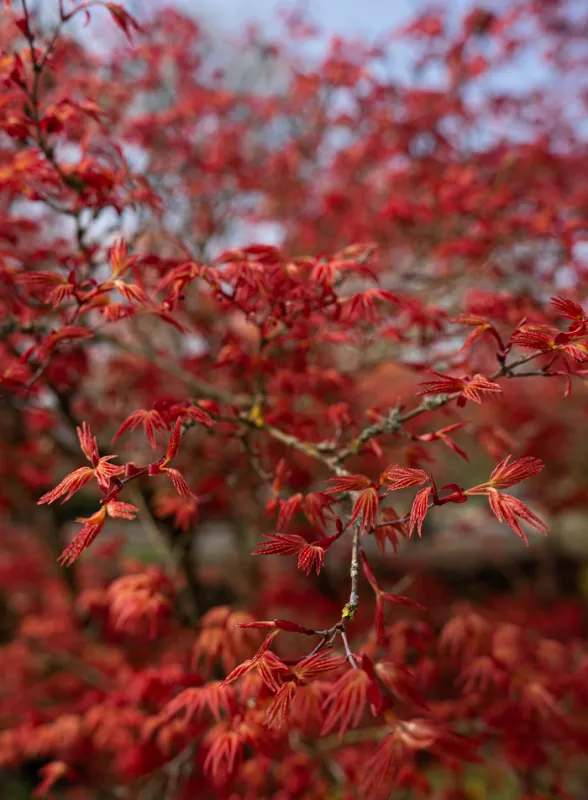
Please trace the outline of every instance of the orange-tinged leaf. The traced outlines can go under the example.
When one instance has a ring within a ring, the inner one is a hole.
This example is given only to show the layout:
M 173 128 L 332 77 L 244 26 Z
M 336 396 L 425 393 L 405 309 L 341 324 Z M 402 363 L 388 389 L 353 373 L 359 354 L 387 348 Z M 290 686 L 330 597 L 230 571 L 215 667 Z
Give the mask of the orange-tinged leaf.
M 190 687 L 185 689 L 165 706 L 163 713 L 167 719 L 182 713 L 186 721 L 190 721 L 193 716 L 201 716 L 207 709 L 216 720 L 220 721 L 222 712 L 230 716 L 237 710 L 237 699 L 233 688 L 224 682 L 218 681 L 209 681 L 204 686 Z
M 34 797 L 44 798 L 48 797 L 50 792 L 60 779 L 65 778 L 74 778 L 74 771 L 65 762 L 56 760 L 48 763 L 41 767 L 38 772 L 43 779 L 33 792 Z
M 396 697 L 405 702 L 421 708 L 426 709 L 428 705 L 423 695 L 418 691 L 416 678 L 412 672 L 407 667 L 387 659 L 375 663 L 375 671 L 378 677 L 382 682 Z
M 489 482 L 494 488 L 502 489 L 508 488 L 529 478 L 534 476 L 543 470 L 544 466 L 541 460 L 535 457 L 527 456 L 510 463 L 511 455 L 510 455 L 497 465 L 491 474 Z
M 441 394 L 450 394 L 460 393 L 466 398 L 480 404 L 481 402 L 480 392 L 502 392 L 500 385 L 480 374 L 476 374 L 470 377 L 459 378 L 432 371 L 432 374 L 436 376 L 436 380 L 430 380 L 422 383 L 423 389 L 416 394 L 418 395 Z
M 421 485 L 430 480 L 430 476 L 422 470 L 404 467 L 400 465 L 393 465 L 386 470 L 382 475 L 380 479 L 380 483 L 391 483 L 387 491 L 394 491 L 409 487 Z
M 279 499 L 280 504 L 276 528 L 280 531 L 284 530 L 290 523 L 297 512 L 301 509 L 304 498 L 301 493 L 297 493 L 286 500 Z
M 113 437 L 113 443 L 126 431 L 133 430 L 140 425 L 142 425 L 148 441 L 153 449 L 157 446 L 156 437 L 156 433 L 168 431 L 169 427 L 158 411 L 153 409 L 151 410 L 138 409 L 130 414 L 120 427 Z
M 538 531 L 544 535 L 551 529 L 539 518 L 521 501 L 517 498 L 513 496 L 499 492 L 495 488 L 490 488 L 487 493 L 491 508 L 499 521 L 505 521 L 518 536 L 522 539 L 526 546 L 528 546 L 528 540 L 520 524 L 519 519 L 523 520 Z
M 313 543 L 308 542 L 300 536 L 293 534 L 277 534 L 264 534 L 267 540 L 258 544 L 252 554 L 257 555 L 298 555 L 298 567 L 308 575 L 314 567 L 318 576 L 324 563 L 324 557 L 325 551 L 338 535 L 326 538 Z
M 586 320 L 586 314 L 580 304 L 574 301 L 559 296 L 551 298 L 552 305 L 558 310 L 560 316 L 561 316 L 574 321 Z
M 205 773 L 213 783 L 220 784 L 233 774 L 242 760 L 243 756 L 244 741 L 238 733 L 229 729 L 230 722 L 223 721 L 210 731 L 212 739 L 212 744 L 205 759 L 203 767 Z
M 51 504 L 61 497 L 63 497 L 62 502 L 63 503 L 70 499 L 73 495 L 89 482 L 94 477 L 94 470 L 89 467 L 81 467 L 65 477 L 55 488 L 45 494 L 38 500 L 38 504 L 42 504 L 46 503 Z
M 267 727 L 279 730 L 285 729 L 289 721 L 289 712 L 298 687 L 296 681 L 287 681 L 280 687 L 275 696 L 267 711 L 266 720 Z
M 179 449 L 181 434 L 181 419 L 178 417 L 171 434 L 165 458 L 165 463 L 167 463 L 176 457 Z
M 132 42 L 131 31 L 140 32 L 143 31 L 137 21 L 120 5 L 113 3 L 105 3 L 105 6 L 108 10 L 117 26 L 123 31 L 129 42 Z
M 432 487 L 425 487 L 418 492 L 414 499 L 411 511 L 409 526 L 409 538 L 413 534 L 415 527 L 417 527 L 419 537 L 422 537 L 422 528 L 425 517 L 429 508 L 429 499 L 432 492 Z
M 408 531 L 405 518 L 400 518 L 396 511 L 391 507 L 386 507 L 380 510 L 380 518 L 384 520 L 376 525 L 373 532 L 378 546 L 382 553 L 384 553 L 387 541 L 391 544 L 394 554 L 397 554 L 400 537 L 407 537 Z
M 473 659 L 462 672 L 459 676 L 457 681 L 464 691 L 468 693 L 487 693 L 489 690 L 496 689 L 503 691 L 507 689 L 509 680 L 509 676 L 505 666 L 500 661 L 490 654 L 484 654 Z
M 433 432 L 414 436 L 413 438 L 419 441 L 426 442 L 441 441 L 460 457 L 466 461 L 469 461 L 467 454 L 450 438 L 448 434 L 463 427 L 467 423 L 463 422 L 459 422 L 445 427 Z
M 376 521 L 379 505 L 379 499 L 378 494 L 375 488 L 369 487 L 361 492 L 354 504 L 351 519 L 351 524 L 359 521 L 362 535 L 369 533 L 374 528 Z
M 298 555 L 301 549 L 309 543 L 300 536 L 293 534 L 277 534 L 263 534 L 268 541 L 258 543 L 252 555 Z
M 195 421 L 207 427 L 211 427 L 215 425 L 215 421 L 208 412 L 196 405 L 191 404 L 182 410 L 182 416 Z
M 261 677 L 268 688 L 274 691 L 278 690 L 281 682 L 279 679 L 280 673 L 285 673 L 289 670 L 278 657 L 272 652 L 269 649 L 280 630 L 277 629 L 270 632 L 258 650 L 252 658 L 245 661 L 233 669 L 225 679 L 222 685 L 227 685 L 242 677 L 254 669 L 258 670 Z
M 325 735 L 338 727 L 341 736 L 348 730 L 359 725 L 363 716 L 368 696 L 368 689 L 372 680 L 363 669 L 352 669 L 347 672 L 332 685 L 331 690 L 325 701 L 325 708 L 326 714 L 321 735 Z
M 305 658 L 298 662 L 296 666 L 292 668 L 292 672 L 296 675 L 297 679 L 303 683 L 310 682 L 324 673 L 333 671 L 342 667 L 345 662 L 344 657 L 337 657 L 328 652 L 320 652 Z
M 79 518 L 75 521 L 84 523 L 82 528 L 69 545 L 62 553 L 59 558 L 59 562 L 65 566 L 70 566 L 80 555 L 87 547 L 89 547 L 103 528 L 106 520 L 107 508 L 104 506 L 89 518 Z
M 164 471 L 170 479 L 179 495 L 186 498 L 195 498 L 195 496 L 182 475 L 178 470 L 172 468 L 166 467 Z
M 320 574 L 320 571 L 324 565 L 324 557 L 325 549 L 317 544 L 307 544 L 300 550 L 297 566 L 302 569 L 308 576 L 314 567 L 317 575 Z
M 357 491 L 361 491 L 370 487 L 371 483 L 367 477 L 362 475 L 351 475 L 329 479 L 327 482 L 332 484 L 334 484 L 324 491 L 328 494 L 334 494 L 344 492 Z
M 55 351 L 65 341 L 90 339 L 94 337 L 94 333 L 90 330 L 82 326 L 73 326 L 69 325 L 52 332 L 41 343 L 37 350 L 36 357 L 39 362 L 45 362 Z

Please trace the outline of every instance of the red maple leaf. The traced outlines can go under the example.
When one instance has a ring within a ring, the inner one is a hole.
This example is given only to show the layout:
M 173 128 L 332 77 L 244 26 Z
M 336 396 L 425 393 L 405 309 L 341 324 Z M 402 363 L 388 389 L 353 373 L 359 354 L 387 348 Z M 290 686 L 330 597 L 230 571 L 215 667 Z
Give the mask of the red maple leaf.
M 557 296 L 550 299 L 552 304 L 559 312 L 558 316 L 566 318 L 574 322 L 585 322 L 587 318 L 582 306 L 578 303 L 569 299 Z
M 502 351 L 504 346 L 498 333 L 491 322 L 484 317 L 476 315 L 469 315 L 466 314 L 458 316 L 450 321 L 464 326 L 475 327 L 466 339 L 460 350 L 462 352 L 470 347 L 473 343 L 477 339 L 487 332 L 491 334 L 497 342 Z
M 384 521 L 376 525 L 373 532 L 378 546 L 382 552 L 385 552 L 386 542 L 390 542 L 395 555 L 397 555 L 399 538 L 407 536 L 408 531 L 405 518 L 400 518 L 398 514 L 392 507 L 390 506 L 380 509 L 380 516 Z
M 110 464 L 110 460 L 117 456 L 111 455 L 100 458 L 95 437 L 92 436 L 89 425 L 83 421 L 81 428 L 77 428 L 77 433 L 82 451 L 92 466 L 79 468 L 67 476 L 52 490 L 43 495 L 39 500 L 38 504 L 51 503 L 63 496 L 62 503 L 67 501 L 93 478 L 96 478 L 100 489 L 107 495 L 110 488 L 111 479 L 125 472 L 123 467 Z
M 433 487 L 425 487 L 416 494 L 412 507 L 409 524 L 409 538 L 417 526 L 419 538 L 422 536 L 422 526 L 427 512 L 430 507 L 429 503 L 429 499 L 433 491 Z
M 363 490 L 357 498 L 353 506 L 350 524 L 353 524 L 359 521 L 360 527 L 360 533 L 363 535 L 369 533 L 375 526 L 379 505 L 379 499 L 377 491 L 374 487 L 370 487 Z
M 75 286 L 70 279 L 58 273 L 49 271 L 28 271 L 16 274 L 15 279 L 18 284 L 26 286 L 28 290 L 38 296 L 42 302 L 57 307 L 63 302 L 73 296 Z
M 183 497 L 190 498 L 194 498 L 195 496 L 182 475 L 178 470 L 166 466 L 170 461 L 175 458 L 178 452 L 181 435 L 181 419 L 178 417 L 171 433 L 167 451 L 165 456 L 155 463 L 148 466 L 148 475 L 152 476 L 165 473 L 169 477 L 177 492 Z
M 441 441 L 460 457 L 466 461 L 469 461 L 467 454 L 448 436 L 448 434 L 463 427 L 466 423 L 464 422 L 458 422 L 430 433 L 417 435 L 413 437 L 416 440 L 423 442 Z
M 400 465 L 393 465 L 386 470 L 380 477 L 380 483 L 391 483 L 387 491 L 394 491 L 409 487 L 421 485 L 430 480 L 430 476 L 422 470 L 404 467 Z
M 364 574 L 376 596 L 376 607 L 375 624 L 378 644 L 384 644 L 386 639 L 385 632 L 384 607 L 384 603 L 388 603 L 392 605 L 400 605 L 415 608 L 420 610 L 424 610 L 423 606 L 417 602 L 403 596 L 387 592 L 381 589 L 364 552 L 361 549 L 359 553 Z
M 77 522 L 84 523 L 82 528 L 74 538 L 70 544 L 62 553 L 59 558 L 60 563 L 66 566 L 71 565 L 87 547 L 91 545 L 103 528 L 107 517 L 120 518 L 130 520 L 134 519 L 138 509 L 133 505 L 114 500 L 105 504 L 89 518 L 77 518 Z
M 252 554 L 257 555 L 297 555 L 299 568 L 309 575 L 314 566 L 317 576 L 324 564 L 324 555 L 329 546 L 341 535 L 340 531 L 329 537 L 325 537 L 314 542 L 309 542 L 299 535 L 278 533 L 272 534 L 264 534 L 267 540 L 258 544 Z
M 113 437 L 112 441 L 113 443 L 124 433 L 129 430 L 133 430 L 140 425 L 142 425 L 146 436 L 151 447 L 154 448 L 158 445 L 155 438 L 156 433 L 160 432 L 169 431 L 169 426 L 158 411 L 154 409 L 148 410 L 140 409 L 131 413 L 123 423 Z
M 40 768 L 38 772 L 43 779 L 36 788 L 33 793 L 34 797 L 44 798 L 49 796 L 49 793 L 58 782 L 63 778 L 74 778 L 75 774 L 68 764 L 63 761 L 56 761 L 51 761 Z
M 37 349 L 35 356 L 37 361 L 41 363 L 45 363 L 55 351 L 60 346 L 62 342 L 76 340 L 83 340 L 95 337 L 91 330 L 82 326 L 77 326 L 67 325 L 49 334 L 42 342 Z
M 223 684 L 227 685 L 244 676 L 254 669 L 258 671 L 265 685 L 273 691 L 277 691 L 281 685 L 280 675 L 288 673 L 288 668 L 269 648 L 275 638 L 278 634 L 280 630 L 276 629 L 268 634 L 254 656 L 235 667 L 225 679 Z
M 201 716 L 207 709 L 217 721 L 221 721 L 221 712 L 229 716 L 233 716 L 239 707 L 234 689 L 224 681 L 209 681 L 204 686 L 190 687 L 186 688 L 165 706 L 163 712 L 164 718 L 170 718 L 182 713 L 186 722 L 190 721 L 193 716 Z
M 314 681 L 324 674 L 339 668 L 345 663 L 345 658 L 335 658 L 328 653 L 317 653 L 300 660 L 292 669 L 292 678 L 284 683 L 277 692 L 267 711 L 266 722 L 268 727 L 280 730 L 285 729 L 289 722 L 289 714 L 299 688 Z
M 117 4 L 108 2 L 104 4 L 108 10 L 117 26 L 121 29 L 129 41 L 132 42 L 131 31 L 140 32 L 143 30 L 142 29 L 137 21 L 121 6 Z
M 492 472 L 488 483 L 495 488 L 501 489 L 508 488 L 527 479 L 537 474 L 543 470 L 544 465 L 540 459 L 529 456 L 518 459 L 510 464 L 509 462 L 512 456 L 510 455 L 498 464 Z
M 279 532 L 281 531 L 288 527 L 288 526 L 297 512 L 301 509 L 303 503 L 304 497 L 301 493 L 298 493 L 285 500 L 279 498 L 279 511 L 276 526 Z
M 369 702 L 373 715 L 377 717 L 382 699 L 373 668 L 369 669 L 370 663 L 366 656 L 360 659 L 361 668 L 347 670 L 332 686 L 325 702 L 325 709 L 326 715 L 320 735 L 326 734 L 337 728 L 341 737 L 347 730 L 359 726 L 365 711 L 365 706 Z
M 514 345 L 547 353 L 555 351 L 563 353 L 580 362 L 588 361 L 588 346 L 576 339 L 588 335 L 584 329 L 561 332 L 556 329 L 545 326 L 524 326 L 517 329 L 510 338 L 509 345 Z
M 328 494 L 335 494 L 344 492 L 361 491 L 368 488 L 372 485 L 370 480 L 366 476 L 360 475 L 350 475 L 330 479 L 326 482 L 334 484 L 324 491 Z
M 430 371 L 433 375 L 437 376 L 437 380 L 430 380 L 419 384 L 425 387 L 416 395 L 445 394 L 461 394 L 462 405 L 467 400 L 471 400 L 480 405 L 481 399 L 480 393 L 487 392 L 502 392 L 500 385 L 482 375 L 478 374 L 461 378 L 445 375 L 435 371 Z
M 528 547 L 528 540 L 520 524 L 519 519 L 525 521 L 539 532 L 544 535 L 551 529 L 539 518 L 521 501 L 517 498 L 513 496 L 499 492 L 496 489 L 490 488 L 487 493 L 490 505 L 494 513 L 499 521 L 505 521 L 511 528 L 523 541 Z

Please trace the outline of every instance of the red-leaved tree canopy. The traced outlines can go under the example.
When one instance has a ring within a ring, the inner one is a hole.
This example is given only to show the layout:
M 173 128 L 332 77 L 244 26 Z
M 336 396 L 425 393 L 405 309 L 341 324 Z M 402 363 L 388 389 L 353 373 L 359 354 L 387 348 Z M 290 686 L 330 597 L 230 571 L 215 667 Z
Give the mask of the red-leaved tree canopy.
M 588 792 L 588 627 L 583 596 L 568 585 L 558 593 L 553 566 L 571 519 L 587 512 L 588 236 L 588 7 L 570 0 L 516 0 L 471 8 L 460 19 L 452 9 L 424 11 L 410 24 L 372 43 L 322 37 L 299 11 L 284 13 L 279 34 L 248 27 L 229 59 L 197 21 L 157 4 L 139 21 L 121 5 L 97 0 L 5 1 L 0 33 L 0 792 L 8 800 L 31 796 L 99 800 L 223 800 L 585 799 Z M 434 572 L 440 558 L 450 570 L 476 561 L 493 564 L 508 589 L 483 586 L 467 573 L 460 589 Z M 525 544 L 540 565 L 534 578 L 520 566 Z

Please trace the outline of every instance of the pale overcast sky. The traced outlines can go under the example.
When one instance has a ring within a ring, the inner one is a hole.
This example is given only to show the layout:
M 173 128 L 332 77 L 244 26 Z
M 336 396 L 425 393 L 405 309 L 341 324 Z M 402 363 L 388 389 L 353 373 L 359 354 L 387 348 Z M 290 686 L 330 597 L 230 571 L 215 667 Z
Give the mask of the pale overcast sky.
M 301 6 L 310 10 L 313 20 L 328 33 L 363 34 L 371 37 L 395 27 L 408 19 L 423 6 L 422 0 L 307 0 Z M 292 7 L 292 3 L 277 2 L 276 0 L 177 0 L 178 5 L 193 12 L 213 19 L 220 25 L 229 29 L 245 21 L 256 20 L 270 22 L 275 18 L 277 9 L 281 7 Z M 451 0 L 451 6 L 457 10 L 470 5 L 469 0 Z

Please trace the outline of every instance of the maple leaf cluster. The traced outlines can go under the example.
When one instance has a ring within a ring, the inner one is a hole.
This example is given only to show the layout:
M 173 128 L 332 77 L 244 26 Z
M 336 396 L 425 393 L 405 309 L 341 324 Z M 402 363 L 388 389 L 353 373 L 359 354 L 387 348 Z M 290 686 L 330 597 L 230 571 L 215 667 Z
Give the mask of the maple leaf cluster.
M 260 71 L 239 82 L 200 22 L 158 5 L 138 20 L 119 2 L 55 0 L 53 28 L 28 0 L 6 5 L 0 21 L 0 606 L 0 778 L 38 797 L 293 800 L 471 797 L 473 778 L 499 790 L 514 786 L 523 800 L 584 799 L 588 737 L 588 621 L 579 583 L 560 592 L 555 560 L 566 524 L 588 510 L 583 443 L 586 438 L 588 162 L 581 123 L 587 107 L 588 15 L 570 0 L 518 1 L 501 11 L 476 6 L 461 18 L 429 10 L 376 44 L 334 37 L 327 42 L 300 10 L 283 12 L 279 35 L 248 27 L 235 52 Z M 493 79 L 532 58 L 551 79 L 512 93 Z M 465 589 L 454 576 L 469 558 L 499 574 L 500 591 L 468 573 Z M 399 42 L 407 46 L 408 74 L 380 69 Z

